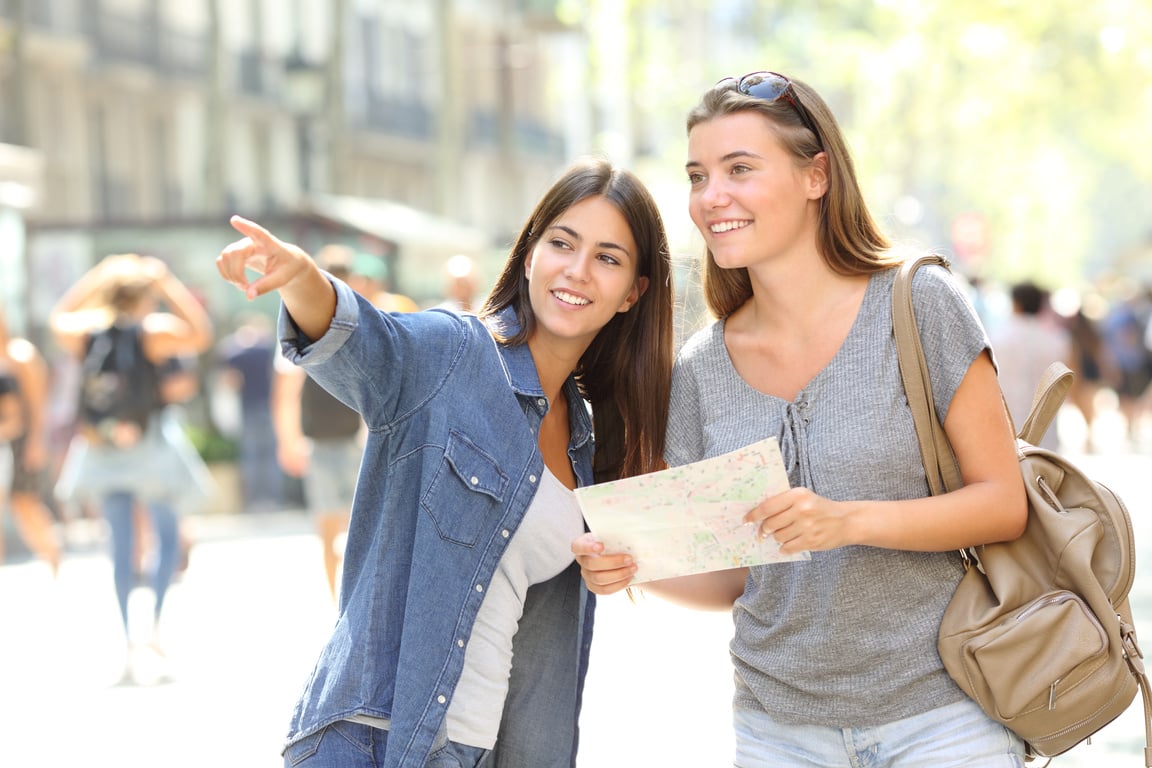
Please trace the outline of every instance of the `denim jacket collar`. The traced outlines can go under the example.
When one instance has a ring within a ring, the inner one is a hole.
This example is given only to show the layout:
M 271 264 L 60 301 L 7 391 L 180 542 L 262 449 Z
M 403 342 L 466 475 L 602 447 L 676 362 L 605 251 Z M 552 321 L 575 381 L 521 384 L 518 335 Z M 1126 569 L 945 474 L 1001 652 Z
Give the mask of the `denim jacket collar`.
M 535 363 L 528 344 L 515 345 L 498 344 L 509 388 L 523 400 L 530 401 L 542 417 L 547 405 Z M 592 436 L 592 424 L 587 404 L 579 392 L 574 377 L 569 376 L 564 385 L 563 391 L 569 405 L 572 421 L 571 448 L 582 448 Z M 508 306 L 498 312 L 488 323 L 489 328 L 499 328 L 502 335 L 511 336 L 519 331 L 521 324 L 514 307 Z

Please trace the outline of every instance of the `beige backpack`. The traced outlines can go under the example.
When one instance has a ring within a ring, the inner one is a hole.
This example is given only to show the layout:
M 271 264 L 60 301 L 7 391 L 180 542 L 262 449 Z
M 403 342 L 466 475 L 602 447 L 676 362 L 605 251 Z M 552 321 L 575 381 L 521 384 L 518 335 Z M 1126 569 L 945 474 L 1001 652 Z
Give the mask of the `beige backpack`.
M 1047 757 L 1058 755 L 1087 739 L 1126 710 L 1140 690 L 1144 706 L 1146 766 L 1152 768 L 1152 701 L 1127 597 L 1135 577 L 1133 530 L 1125 505 L 1110 489 L 1091 479 L 1061 455 L 1035 446 L 1054 418 L 1072 382 L 1072 372 L 1061 363 L 1053 363 L 1039 384 L 1030 414 L 1018 435 L 1018 457 L 1030 505 L 1025 533 L 1015 541 L 983 545 L 961 553 L 968 567 L 942 619 L 937 645 L 945 667 L 954 680 L 991 717 L 1009 727 L 1027 743 L 1032 754 Z M 893 290 L 893 322 L 906 393 L 913 413 L 929 483 L 934 495 L 961 486 L 960 474 L 932 401 L 927 367 L 912 308 L 911 285 L 913 272 L 926 262 L 949 267 L 944 257 L 929 255 L 904 263 Z

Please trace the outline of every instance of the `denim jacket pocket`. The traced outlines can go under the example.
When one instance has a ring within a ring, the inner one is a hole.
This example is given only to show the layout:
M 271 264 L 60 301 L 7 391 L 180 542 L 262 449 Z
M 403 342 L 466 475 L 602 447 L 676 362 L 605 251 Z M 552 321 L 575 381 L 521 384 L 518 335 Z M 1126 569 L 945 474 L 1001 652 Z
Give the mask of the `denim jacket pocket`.
M 474 546 L 484 531 L 490 530 L 493 521 L 501 514 L 509 481 L 507 476 L 500 468 L 495 458 L 457 431 L 451 431 L 442 460 L 427 490 L 421 498 L 421 505 L 434 521 L 442 538 L 468 547 Z

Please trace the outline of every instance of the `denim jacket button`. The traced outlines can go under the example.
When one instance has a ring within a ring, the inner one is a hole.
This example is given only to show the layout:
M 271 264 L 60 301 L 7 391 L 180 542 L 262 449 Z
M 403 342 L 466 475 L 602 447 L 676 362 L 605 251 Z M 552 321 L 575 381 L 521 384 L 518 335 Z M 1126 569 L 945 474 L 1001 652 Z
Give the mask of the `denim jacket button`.
M 544 407 L 548 404 L 546 398 L 538 398 L 537 402 L 540 407 Z
M 463 639 L 458 639 L 457 642 L 458 647 L 463 648 L 465 644 Z
M 471 478 L 470 476 L 470 483 L 474 486 L 478 484 L 479 480 L 476 476 L 472 476 Z
M 529 477 L 529 481 L 533 484 L 537 482 L 537 479 L 536 475 L 532 474 Z
M 501 531 L 501 536 L 506 539 L 510 537 L 510 532 L 506 529 L 505 529 Z
M 446 703 L 447 699 L 444 695 L 439 695 L 437 698 L 438 703 L 442 704 L 442 705 Z
M 482 584 L 477 584 L 475 588 L 477 592 L 483 592 L 484 588 Z

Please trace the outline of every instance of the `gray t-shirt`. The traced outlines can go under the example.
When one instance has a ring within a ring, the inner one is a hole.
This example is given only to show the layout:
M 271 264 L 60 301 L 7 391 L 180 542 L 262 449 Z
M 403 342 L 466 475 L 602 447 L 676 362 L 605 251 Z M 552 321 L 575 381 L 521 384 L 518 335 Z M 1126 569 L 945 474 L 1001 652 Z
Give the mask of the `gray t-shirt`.
M 944 670 L 936 648 L 938 624 L 963 570 L 956 552 L 927 553 L 849 546 L 812 554 L 812 560 L 754 567 L 734 611 L 735 635 L 730 648 L 735 667 L 735 707 L 764 710 L 784 722 L 842 727 L 880 725 L 961 700 L 964 695 Z M 930 495 L 899 371 L 891 317 L 891 290 L 896 269 L 873 274 L 853 326 L 835 357 L 789 402 L 753 389 L 736 373 L 724 343 L 722 321 L 697 332 L 681 349 L 674 371 L 666 458 L 672 466 L 716 456 L 774 435 L 779 441 L 791 482 L 834 500 L 904 500 Z M 973 361 L 989 344 L 985 331 L 962 289 L 943 268 L 933 266 L 919 269 L 913 281 L 913 301 L 929 367 L 939 418 L 944 419 L 954 394 Z

